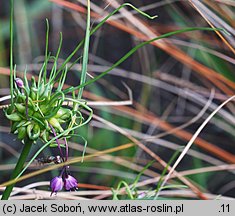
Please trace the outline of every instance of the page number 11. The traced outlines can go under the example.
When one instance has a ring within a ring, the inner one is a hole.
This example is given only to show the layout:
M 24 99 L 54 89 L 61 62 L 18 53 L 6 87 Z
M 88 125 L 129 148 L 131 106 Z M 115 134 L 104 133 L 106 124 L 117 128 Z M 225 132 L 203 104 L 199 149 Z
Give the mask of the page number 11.
M 219 207 L 221 207 L 219 211 L 220 212 L 225 212 L 229 213 L 230 207 L 229 209 L 229 204 L 225 205 L 226 204 L 223 204 Z

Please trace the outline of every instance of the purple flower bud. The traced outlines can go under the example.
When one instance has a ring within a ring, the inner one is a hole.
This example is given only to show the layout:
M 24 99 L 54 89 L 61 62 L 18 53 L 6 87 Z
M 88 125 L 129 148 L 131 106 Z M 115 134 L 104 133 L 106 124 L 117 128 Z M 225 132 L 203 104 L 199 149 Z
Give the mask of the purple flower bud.
M 23 88 L 24 87 L 24 83 L 23 82 L 20 78 L 16 78 L 15 81 L 17 85 L 19 88 Z
M 61 176 L 57 176 L 53 178 L 50 182 L 50 186 L 52 190 L 51 196 L 53 193 L 56 193 L 61 190 L 62 190 L 63 186 L 63 180 Z
M 76 179 L 72 176 L 71 175 L 67 175 L 64 179 L 64 186 L 66 190 L 75 190 L 77 189 L 77 185 L 78 183 Z

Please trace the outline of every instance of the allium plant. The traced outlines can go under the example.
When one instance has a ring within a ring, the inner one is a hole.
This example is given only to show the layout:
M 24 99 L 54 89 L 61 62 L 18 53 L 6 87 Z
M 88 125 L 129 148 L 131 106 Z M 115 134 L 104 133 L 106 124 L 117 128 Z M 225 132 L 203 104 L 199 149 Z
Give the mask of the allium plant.
M 24 163 L 30 150 L 31 146 L 39 140 L 45 145 L 34 155 L 37 156 L 46 146 L 57 146 L 61 159 L 59 163 L 67 162 L 69 153 L 68 138 L 71 137 L 76 129 L 88 123 L 92 116 L 92 109 L 88 107 L 82 97 L 83 87 L 78 88 L 78 93 L 75 92 L 76 89 L 68 89 L 65 91 L 63 87 L 66 79 L 67 73 L 70 68 L 67 67 L 67 62 L 71 59 L 75 52 L 71 54 L 60 68 L 57 62 L 62 44 L 62 34 L 61 34 L 59 46 L 55 57 L 48 53 L 49 27 L 49 23 L 47 20 L 46 48 L 45 53 L 45 59 L 40 71 L 37 81 L 33 75 L 29 85 L 25 69 L 23 80 L 18 77 L 13 69 L 13 0 L 11 0 L 11 25 L 10 29 L 11 41 L 11 74 L 10 78 L 11 84 L 11 103 L 5 111 L 5 115 L 11 122 L 11 132 L 17 135 L 18 139 L 22 141 L 24 147 L 11 178 L 14 179 L 20 176 L 26 168 L 21 171 Z M 73 190 L 77 188 L 77 180 L 69 174 L 69 169 L 67 165 L 64 165 L 61 172 L 60 176 L 54 177 L 51 181 L 51 185 L 52 193 L 61 190 L 63 187 L 67 190 Z M 83 65 L 81 74 L 80 85 L 84 84 L 86 77 L 90 30 L 90 6 L 88 0 L 87 27 L 85 40 L 78 45 L 77 49 L 84 44 L 83 61 Z M 2 199 L 8 199 L 13 188 L 14 184 L 7 186 L 2 196 Z M 87 119 L 81 113 L 84 108 L 90 113 Z M 49 61 L 53 66 L 50 71 L 47 66 Z
M 60 155 L 55 157 L 48 157 L 56 159 L 55 163 L 63 163 L 68 161 L 69 150 L 68 139 L 73 135 L 76 129 L 88 123 L 92 117 L 92 109 L 86 105 L 86 103 L 82 98 L 83 88 L 87 85 L 96 81 L 101 78 L 114 68 L 118 66 L 140 48 L 157 40 L 181 33 L 199 30 L 217 31 L 222 29 L 203 28 L 205 27 L 188 28 L 171 32 L 141 43 L 132 49 L 127 53 L 107 70 L 90 80 L 86 82 L 86 78 L 88 58 L 89 42 L 90 36 L 98 30 L 108 19 L 122 8 L 128 6 L 135 10 L 147 18 L 153 19 L 157 16 L 152 17 L 130 4 L 125 3 L 119 7 L 102 20 L 94 29 L 90 30 L 90 0 L 87 0 L 87 23 L 85 39 L 80 42 L 74 50 L 68 57 L 60 67 L 57 62 L 62 44 L 62 34 L 56 55 L 52 56 L 48 51 L 49 29 L 49 25 L 47 20 L 47 29 L 46 40 L 45 59 L 40 71 L 37 81 L 33 76 L 29 85 L 26 70 L 25 71 L 23 80 L 16 76 L 16 72 L 13 68 L 13 0 L 11 0 L 10 39 L 10 75 L 11 103 L 5 111 L 5 115 L 11 122 L 11 132 L 17 135 L 18 139 L 21 140 L 24 145 L 22 152 L 11 177 L 14 181 L 19 178 L 36 157 L 47 147 L 57 147 Z M 60 175 L 53 178 L 50 183 L 52 194 L 58 192 L 64 187 L 65 190 L 76 190 L 78 181 L 70 174 L 68 166 L 66 162 L 61 171 Z M 63 87 L 66 79 L 67 73 L 76 62 L 82 58 L 78 58 L 68 68 L 67 65 L 78 51 L 83 46 L 82 67 L 81 76 L 79 85 L 65 89 Z M 44 144 L 34 155 L 23 169 L 23 167 L 32 145 L 39 140 Z M 8 199 L 15 183 L 9 183 L 6 188 L 1 199 Z M 82 113 L 85 108 L 89 113 L 88 118 L 85 118 Z M 54 64 L 50 71 L 47 66 L 49 62 Z M 83 157 L 85 150 L 85 146 L 84 148 Z
M 56 57 L 48 56 L 42 67 L 37 82 L 33 76 L 29 85 L 25 72 L 24 80 L 17 77 L 15 73 L 13 73 L 14 84 L 12 104 L 5 111 L 5 115 L 11 122 L 11 132 L 17 135 L 18 139 L 26 146 L 30 146 L 40 140 L 45 144 L 50 144 L 50 146 L 57 146 L 60 154 L 61 162 L 66 162 L 68 159 L 68 144 L 67 139 L 74 133 L 74 129 L 87 123 L 81 112 L 83 108 L 87 109 L 90 113 L 89 120 L 91 117 L 92 111 L 85 103 L 80 101 L 74 91 L 72 95 L 73 96 L 67 95 L 63 92 L 63 87 L 67 73 L 67 66 L 58 73 L 57 66 L 57 62 L 58 54 Z M 71 190 L 77 187 L 75 178 L 68 174 L 68 167 L 65 165 L 62 169 L 62 173 L 60 177 L 55 177 L 51 182 L 52 193 L 62 189 L 60 181 L 63 177 L 62 183 L 66 190 Z M 47 61 L 52 61 L 54 58 L 54 64 L 48 79 Z M 65 150 L 62 149 L 61 144 L 62 142 Z M 72 102 L 72 107 L 67 106 Z M 56 83 L 58 87 L 54 87 Z

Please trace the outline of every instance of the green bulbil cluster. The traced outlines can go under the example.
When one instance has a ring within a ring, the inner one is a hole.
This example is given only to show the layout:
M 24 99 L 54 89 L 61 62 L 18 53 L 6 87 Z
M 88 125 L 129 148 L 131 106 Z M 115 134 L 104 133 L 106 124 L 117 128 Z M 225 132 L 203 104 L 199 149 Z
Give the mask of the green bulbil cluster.
M 12 123 L 11 132 L 18 135 L 18 139 L 22 141 L 23 143 L 29 140 L 35 141 L 40 138 L 44 142 L 48 142 L 49 138 L 49 134 L 53 132 L 51 128 L 52 126 L 57 134 L 58 134 L 64 131 L 62 126 L 67 127 L 71 121 L 72 115 L 72 111 L 69 109 L 62 106 L 64 101 L 64 95 L 62 91 L 58 91 L 52 92 L 53 85 L 49 83 L 44 84 L 42 80 L 38 86 L 33 76 L 31 82 L 30 88 L 26 80 L 24 82 L 18 78 L 16 78 L 20 83 L 15 82 L 14 94 L 14 98 L 13 109 L 11 105 L 6 111 L 6 116 Z

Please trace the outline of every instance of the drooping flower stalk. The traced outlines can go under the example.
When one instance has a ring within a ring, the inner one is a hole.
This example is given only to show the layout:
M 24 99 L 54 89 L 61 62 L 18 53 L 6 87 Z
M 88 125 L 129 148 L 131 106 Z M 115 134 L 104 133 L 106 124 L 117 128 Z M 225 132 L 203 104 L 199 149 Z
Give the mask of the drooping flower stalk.
M 66 150 L 65 162 L 66 160 L 67 162 L 68 158 L 69 152 L 67 140 L 65 137 L 64 139 Z
M 50 186 L 52 191 L 51 195 L 51 197 L 54 192 L 55 194 L 59 191 L 64 187 L 64 189 L 69 191 L 73 190 L 77 190 L 77 187 L 78 183 L 77 179 L 70 175 L 69 172 L 69 166 L 65 165 L 66 166 L 63 166 L 62 170 L 59 176 L 54 177 L 50 182 Z M 66 137 L 64 137 L 64 142 L 66 150 L 64 161 L 65 163 L 68 159 L 69 152 L 68 143 Z M 62 150 L 58 139 L 56 139 L 57 144 L 60 152 L 63 157 L 63 155 Z M 56 137 L 56 133 L 53 127 L 50 125 L 51 128 L 55 137 Z
M 61 156 L 63 159 L 64 161 L 64 156 L 59 142 L 58 138 L 56 138 L 56 142 Z M 51 124 L 49 124 L 49 126 L 51 129 L 53 133 L 54 137 L 57 137 L 56 131 L 55 130 Z

